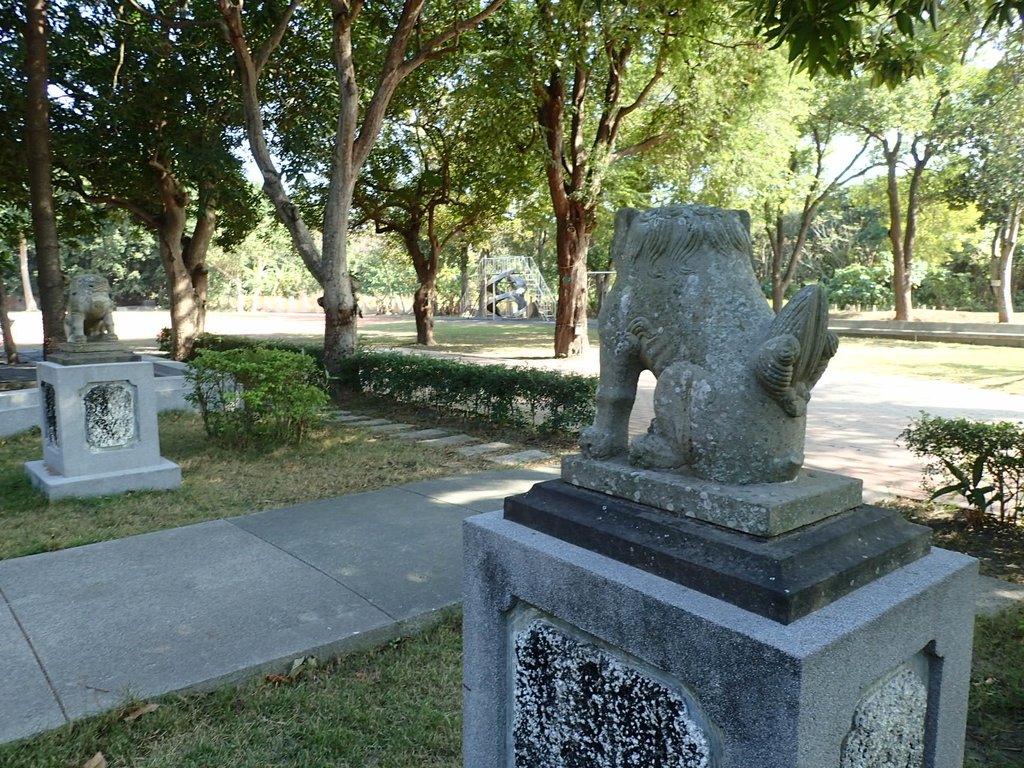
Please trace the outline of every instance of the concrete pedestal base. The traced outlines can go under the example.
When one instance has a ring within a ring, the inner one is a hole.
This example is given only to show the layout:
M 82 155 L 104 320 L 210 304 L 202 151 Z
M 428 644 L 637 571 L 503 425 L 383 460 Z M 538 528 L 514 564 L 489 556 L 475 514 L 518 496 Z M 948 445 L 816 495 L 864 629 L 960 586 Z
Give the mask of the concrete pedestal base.
M 972 637 L 975 560 L 938 549 L 787 625 L 507 520 L 498 512 L 470 518 L 465 524 L 465 650 L 464 765 L 469 768 L 649 765 L 712 768 L 863 768 L 870 766 L 959 768 L 962 759 Z
M 73 497 L 90 497 L 112 495 L 139 490 L 174 490 L 181 486 L 181 471 L 180 466 L 166 459 L 160 459 L 158 463 L 152 466 L 112 472 L 67 476 L 56 474 L 42 461 L 25 462 L 25 469 L 33 486 L 42 491 L 50 501 Z
M 131 490 L 170 489 L 180 487 L 181 474 L 178 466 L 160 456 L 154 368 L 150 361 L 65 365 L 43 362 L 38 364 L 40 419 L 43 441 L 43 458 L 41 462 L 26 462 L 26 469 L 32 483 L 53 500 L 73 496 L 109 495 Z

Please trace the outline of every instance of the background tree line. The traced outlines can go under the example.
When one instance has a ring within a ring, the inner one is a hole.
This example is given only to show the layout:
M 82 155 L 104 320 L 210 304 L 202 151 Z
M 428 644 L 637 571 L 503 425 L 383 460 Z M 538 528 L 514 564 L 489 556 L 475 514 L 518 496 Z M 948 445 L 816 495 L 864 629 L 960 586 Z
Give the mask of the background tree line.
M 358 282 L 367 293 L 409 292 L 421 343 L 431 344 L 434 307 L 462 308 L 475 255 L 508 252 L 535 255 L 559 293 L 553 346 L 556 356 L 579 354 L 586 340 L 588 270 L 607 268 L 611 217 L 621 205 L 700 203 L 747 208 L 754 213 L 755 265 L 776 308 L 806 280 L 825 280 L 837 304 L 892 305 L 899 320 L 909 318 L 914 302 L 971 308 L 993 306 L 1010 321 L 1020 272 L 1013 259 L 1024 201 L 1020 118 L 1012 95 L 1024 71 L 1020 2 L 934 4 L 905 0 L 848 0 L 811 14 L 806 4 L 754 0 L 646 3 L 497 0 L 428 5 L 421 0 L 366 5 L 360 0 L 174 3 L 116 0 L 83 3 L 0 0 L 0 192 L 4 274 L 16 288 L 19 243 L 28 242 L 48 341 L 58 340 L 62 277 L 84 263 L 111 276 L 122 301 L 167 300 L 177 357 L 188 357 L 211 302 L 252 309 L 273 293 L 315 293 L 325 314 L 325 351 L 329 369 L 355 348 Z

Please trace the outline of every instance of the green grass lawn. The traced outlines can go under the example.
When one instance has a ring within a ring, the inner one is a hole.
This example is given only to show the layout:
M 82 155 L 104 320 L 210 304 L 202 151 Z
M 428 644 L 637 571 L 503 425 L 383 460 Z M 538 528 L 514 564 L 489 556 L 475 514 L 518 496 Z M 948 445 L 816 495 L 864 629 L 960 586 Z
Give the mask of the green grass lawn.
M 875 373 L 963 383 L 1013 394 L 1024 394 L 1024 348 L 853 338 L 841 338 L 839 355 L 830 363 L 830 370 L 840 372 Z M 549 324 L 508 321 L 453 320 L 439 319 L 435 327 L 436 351 L 480 356 L 517 358 L 551 357 L 553 326 Z M 360 330 L 360 342 L 368 346 L 415 347 L 415 326 L 412 319 L 368 324 Z M 597 331 L 591 326 L 588 337 L 593 345 L 599 344 Z
M 359 429 L 327 425 L 314 429 L 306 442 L 297 447 L 283 446 L 264 452 L 242 452 L 218 446 L 207 438 L 198 415 L 179 413 L 160 416 L 161 454 L 182 466 L 183 485 L 178 491 L 137 492 L 115 497 L 64 500 L 50 503 L 30 485 L 23 463 L 40 457 L 43 448 L 36 430 L 0 440 L 0 559 L 26 555 L 319 499 L 391 486 L 399 483 L 494 468 L 490 463 L 406 441 L 390 440 Z

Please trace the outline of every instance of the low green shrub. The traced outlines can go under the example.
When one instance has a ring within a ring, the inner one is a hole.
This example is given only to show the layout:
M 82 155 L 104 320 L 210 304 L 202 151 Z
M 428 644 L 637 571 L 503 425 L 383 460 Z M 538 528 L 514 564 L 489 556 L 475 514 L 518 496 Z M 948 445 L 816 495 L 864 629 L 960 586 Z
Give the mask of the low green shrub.
M 439 357 L 376 351 L 360 351 L 345 361 L 337 382 L 345 388 L 404 403 L 427 405 L 441 410 L 509 426 L 572 433 L 593 421 L 597 378 L 527 368 L 496 365 L 476 365 Z
M 319 420 L 329 400 L 323 386 L 321 369 L 312 357 L 294 352 L 257 346 L 244 346 L 222 351 L 201 349 L 185 374 L 192 388 L 185 398 L 199 408 L 207 433 L 213 438 L 238 447 L 300 442 L 308 428 Z
M 914 421 L 901 433 L 900 438 L 915 455 L 929 459 L 926 469 L 926 488 L 931 491 L 931 499 L 950 493 L 961 495 L 969 505 L 968 515 L 971 522 L 979 523 L 990 516 L 998 517 L 1001 522 L 1016 522 L 1024 493 L 1024 425 L 1005 421 L 995 423 L 974 421 L 963 418 L 952 419 L 934 416 L 922 412 L 920 418 Z

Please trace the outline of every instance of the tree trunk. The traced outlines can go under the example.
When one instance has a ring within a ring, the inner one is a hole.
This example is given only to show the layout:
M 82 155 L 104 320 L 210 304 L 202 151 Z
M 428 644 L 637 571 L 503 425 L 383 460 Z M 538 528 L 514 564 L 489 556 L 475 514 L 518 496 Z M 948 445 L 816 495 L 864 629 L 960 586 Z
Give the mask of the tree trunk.
M 770 273 L 773 309 L 777 315 L 783 308 L 785 293 L 788 287 L 783 280 L 783 251 L 785 246 L 784 225 L 783 216 L 778 212 L 772 225 L 768 227 L 768 238 L 772 255 Z
M 904 250 L 905 240 L 903 229 L 903 219 L 897 175 L 900 140 L 891 147 L 887 143 L 882 147 L 887 167 L 887 197 L 889 217 L 889 228 L 888 232 L 893 259 L 893 271 L 892 288 L 894 297 L 895 313 L 894 319 L 898 321 L 906 321 L 910 319 L 911 303 L 911 278 L 908 260 Z
M 574 200 L 569 200 L 570 216 L 568 220 L 558 217 L 556 235 L 559 280 L 554 347 L 555 357 L 562 358 L 581 355 L 588 348 L 587 323 L 587 255 L 591 234 L 587 225 L 588 216 L 585 208 Z
M 414 294 L 413 308 L 417 332 L 417 344 L 427 346 L 434 346 L 434 317 L 433 306 L 436 293 L 436 276 L 431 276 L 421 280 Z
M 34 239 L 44 338 L 44 353 L 48 354 L 56 349 L 56 344 L 65 340 L 64 321 L 64 279 L 60 268 L 59 251 L 52 183 L 52 167 L 47 82 L 48 77 L 46 0 L 27 0 L 25 36 L 26 44 L 27 92 L 25 122 L 25 135 L 31 215 Z
M 324 293 L 321 302 L 325 316 L 325 331 L 324 338 L 325 366 L 331 375 L 336 375 L 341 369 L 344 359 L 355 353 L 357 342 L 357 311 L 347 259 L 347 231 L 353 193 L 354 170 L 350 166 L 344 174 L 336 167 L 331 184 L 331 190 L 328 199 L 323 237 L 323 285 Z
M 23 232 L 19 232 L 19 263 L 25 311 L 32 312 L 39 311 L 33 294 L 31 284 L 31 277 L 28 262 L 28 249 L 26 240 Z
M 1010 206 L 1006 216 L 1000 225 L 995 249 L 992 276 L 999 323 L 1012 323 L 1014 319 L 1013 296 L 1013 275 L 1014 255 L 1024 207 L 1024 202 L 1016 202 Z
M 189 197 L 171 172 L 164 166 L 154 161 L 151 165 L 157 170 L 162 213 L 156 220 L 156 231 L 170 299 L 173 342 L 172 355 L 174 360 L 185 361 L 192 357 L 198 337 L 204 332 L 208 295 L 208 271 L 205 265 L 205 258 L 216 227 L 216 212 L 207 191 L 202 194 L 201 207 L 191 237 L 184 236 Z
M 414 266 L 417 276 L 418 286 L 414 294 L 413 309 L 417 332 L 417 344 L 428 346 L 434 345 L 434 302 L 436 295 L 436 282 L 439 263 L 439 247 L 435 238 L 431 237 L 430 252 L 425 254 L 421 242 L 422 214 L 414 211 L 410 215 L 407 226 L 401 233 L 402 238 Z
M 467 243 L 462 249 L 459 256 L 460 278 L 460 301 L 459 310 L 461 316 L 470 311 L 470 280 L 469 269 L 470 247 Z
M 13 337 L 11 320 L 10 320 L 7 308 L 7 296 L 5 283 L 1 274 L 0 277 L 0 336 L 1 334 L 6 357 L 9 364 L 15 364 L 19 363 L 18 351 Z

